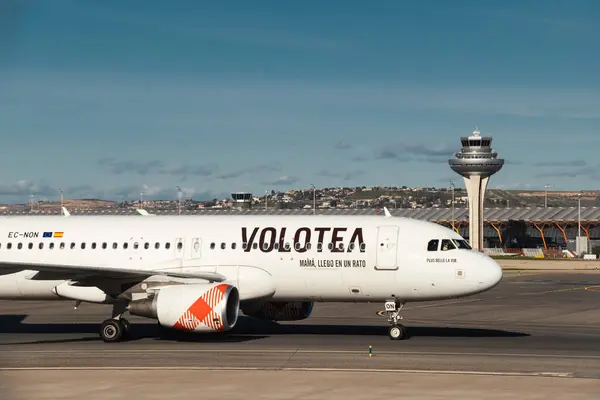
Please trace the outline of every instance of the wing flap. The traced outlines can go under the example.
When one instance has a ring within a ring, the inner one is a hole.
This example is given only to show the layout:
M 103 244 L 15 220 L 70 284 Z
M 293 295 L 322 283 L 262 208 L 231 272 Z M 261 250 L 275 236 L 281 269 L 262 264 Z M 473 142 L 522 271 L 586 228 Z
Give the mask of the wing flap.
M 72 276 L 79 276 L 82 274 L 92 274 L 100 277 L 117 279 L 140 278 L 145 278 L 153 276 L 163 276 L 194 279 L 202 279 L 215 282 L 221 282 L 227 279 L 225 276 L 214 272 L 183 272 L 172 270 L 146 270 L 98 266 L 66 265 L 34 263 L 24 263 L 0 261 L 0 276 L 6 269 L 15 272 L 25 270 L 31 270 L 50 273 L 65 274 L 72 274 Z

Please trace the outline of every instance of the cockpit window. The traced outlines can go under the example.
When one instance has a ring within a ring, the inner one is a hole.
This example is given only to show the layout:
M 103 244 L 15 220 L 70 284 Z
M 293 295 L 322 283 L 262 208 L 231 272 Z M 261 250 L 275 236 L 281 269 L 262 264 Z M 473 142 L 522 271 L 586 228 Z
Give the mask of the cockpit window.
M 472 249 L 470 245 L 468 244 L 466 240 L 454 240 L 454 242 L 460 250 L 461 249 Z
M 437 239 L 433 239 L 429 241 L 427 248 L 428 251 L 436 251 L 438 250 L 439 240 Z
M 452 240 L 448 239 L 443 239 L 441 245 L 441 251 L 446 251 L 454 249 L 456 249 L 456 247 Z

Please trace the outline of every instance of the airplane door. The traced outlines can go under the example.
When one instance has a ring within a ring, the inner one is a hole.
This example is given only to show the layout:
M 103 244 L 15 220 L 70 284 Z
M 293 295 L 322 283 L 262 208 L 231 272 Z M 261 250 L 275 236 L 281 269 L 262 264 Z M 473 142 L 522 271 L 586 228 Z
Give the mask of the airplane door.
M 177 238 L 177 247 L 181 242 L 181 250 L 176 250 L 176 257 L 181 260 L 181 267 L 184 269 L 190 269 L 191 271 L 202 272 L 216 272 L 217 264 L 206 264 L 205 260 L 201 260 L 202 256 L 202 239 L 198 237 L 188 238 L 188 240 L 184 243 L 184 238 Z
M 177 259 L 183 259 L 184 251 L 184 239 L 182 238 L 176 238 L 174 249 L 175 257 Z
M 201 256 L 201 239 L 199 238 L 193 238 L 192 240 L 190 250 L 191 248 L 191 259 L 199 259 Z
M 398 269 L 397 261 L 398 243 L 398 233 L 399 229 L 398 226 L 391 225 L 387 226 L 378 226 L 377 243 L 377 256 L 376 269 L 381 270 L 394 270 Z

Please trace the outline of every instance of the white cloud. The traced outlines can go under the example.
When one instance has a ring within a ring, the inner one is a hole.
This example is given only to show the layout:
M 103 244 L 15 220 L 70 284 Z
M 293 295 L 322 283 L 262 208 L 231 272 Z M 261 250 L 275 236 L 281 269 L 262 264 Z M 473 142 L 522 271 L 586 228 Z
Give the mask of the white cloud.
M 285 175 L 273 180 L 263 182 L 263 185 L 281 186 L 286 185 L 292 185 L 298 182 L 299 180 L 300 179 L 294 176 L 289 176 Z

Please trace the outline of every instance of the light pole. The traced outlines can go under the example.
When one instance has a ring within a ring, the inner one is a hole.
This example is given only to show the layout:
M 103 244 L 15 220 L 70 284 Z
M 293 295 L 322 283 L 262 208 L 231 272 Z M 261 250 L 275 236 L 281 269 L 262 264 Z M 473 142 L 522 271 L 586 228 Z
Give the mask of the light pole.
M 64 193 L 62 189 L 59 189 L 61 198 L 60 197 L 60 202 L 61 208 L 62 210 L 63 205 Z
M 178 191 L 178 215 L 181 215 L 181 208 L 182 192 L 181 188 L 178 186 L 176 186 L 176 187 Z
M 316 188 L 314 184 L 311 184 L 311 186 L 313 190 L 313 215 L 317 214 L 316 213 Z
M 547 196 L 548 188 L 552 186 L 551 184 L 546 184 L 545 186 L 544 207 L 545 208 L 547 208 Z
M 265 193 L 265 209 L 266 211 L 268 207 L 267 203 L 268 205 L 268 190 L 266 190 Z
M 452 209 L 452 228 L 455 232 L 455 194 L 454 190 L 455 188 L 455 184 L 453 180 L 450 180 L 451 189 L 452 195 L 451 205 Z
M 582 194 L 580 191 L 578 194 L 578 237 L 581 237 L 581 198 Z

